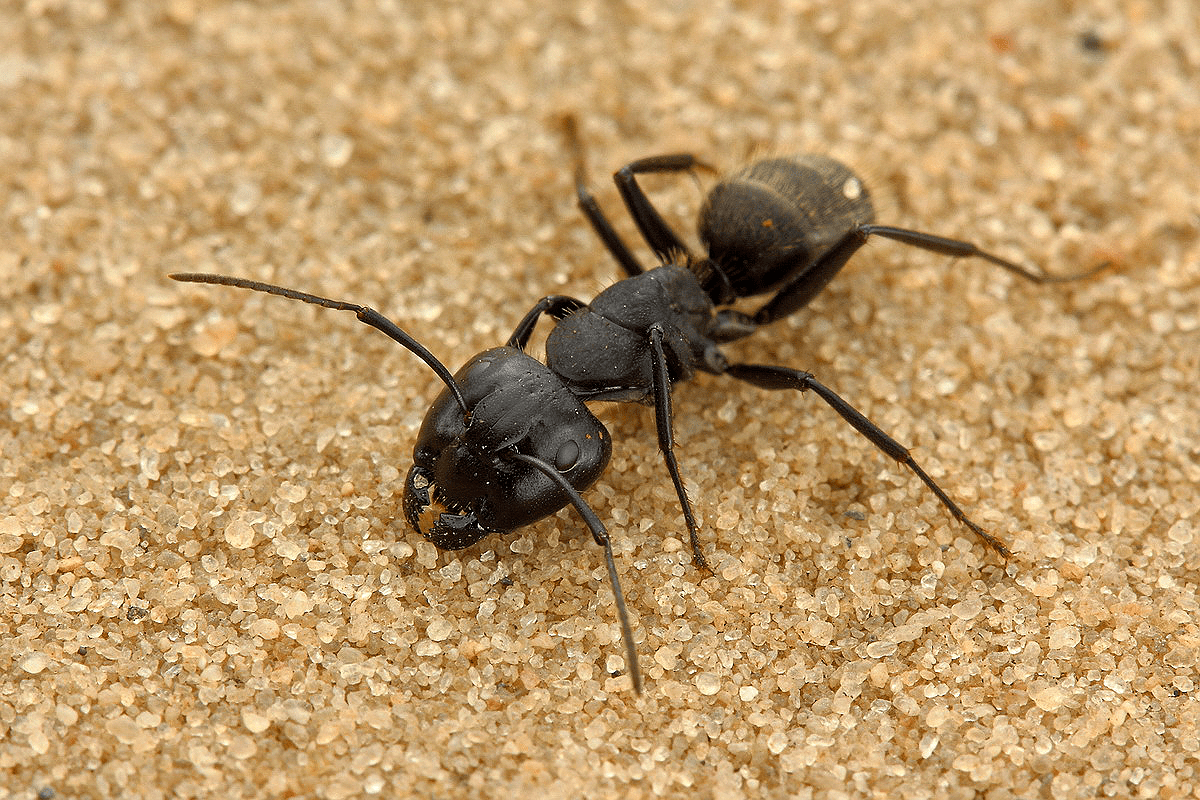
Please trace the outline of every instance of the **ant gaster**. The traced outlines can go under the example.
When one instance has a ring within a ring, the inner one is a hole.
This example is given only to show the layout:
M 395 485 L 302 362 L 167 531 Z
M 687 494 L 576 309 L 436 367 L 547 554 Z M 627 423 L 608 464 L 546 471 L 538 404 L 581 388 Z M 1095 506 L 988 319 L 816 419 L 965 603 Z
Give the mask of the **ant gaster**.
M 578 206 L 626 276 L 588 302 L 561 295 L 544 296 L 521 320 L 506 345 L 480 352 L 454 375 L 413 337 L 371 308 L 246 279 L 203 273 L 172 273 L 174 280 L 235 286 L 351 312 L 419 356 L 446 385 L 429 409 L 418 434 L 404 492 L 403 511 L 411 526 L 440 549 L 464 549 L 490 533 L 507 533 L 574 505 L 603 551 L 616 602 L 632 684 L 640 694 L 643 684 L 607 529 L 580 494 L 597 480 L 610 460 L 612 439 L 584 401 L 638 402 L 654 406 L 659 445 L 677 493 L 689 533 L 694 563 L 707 568 L 696 523 L 675 456 L 671 419 L 671 387 L 699 371 L 727 375 L 763 388 L 812 391 L 876 447 L 913 471 L 955 518 L 1004 558 L 1010 555 L 1005 545 L 968 518 L 902 445 L 808 372 L 781 366 L 730 363 L 720 348 L 804 307 L 873 235 L 949 256 L 981 258 L 1037 284 L 1073 280 L 1095 272 L 1060 278 L 1024 268 L 966 242 L 876 223 L 867 188 L 846 166 L 824 156 L 804 155 L 760 160 L 723 178 L 707 195 L 697 224 L 706 255 L 696 256 L 664 220 L 638 184 L 636 175 L 712 169 L 688 153 L 635 160 L 614 175 L 623 202 L 662 265 L 646 270 L 613 227 L 585 185 L 582 149 L 572 119 L 566 129 L 574 150 Z M 556 321 L 546 340 L 544 365 L 524 351 L 542 315 Z M 773 293 L 753 314 L 720 307 L 742 297 Z

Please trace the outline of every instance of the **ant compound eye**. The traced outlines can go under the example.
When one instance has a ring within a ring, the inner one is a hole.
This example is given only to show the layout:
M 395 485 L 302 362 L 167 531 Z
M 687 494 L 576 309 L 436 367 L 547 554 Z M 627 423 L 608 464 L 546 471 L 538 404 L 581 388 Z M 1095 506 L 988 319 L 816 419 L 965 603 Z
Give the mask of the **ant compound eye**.
M 555 457 L 555 466 L 561 473 L 569 470 L 577 464 L 581 454 L 581 450 L 577 442 L 572 439 L 563 443 L 559 448 Z

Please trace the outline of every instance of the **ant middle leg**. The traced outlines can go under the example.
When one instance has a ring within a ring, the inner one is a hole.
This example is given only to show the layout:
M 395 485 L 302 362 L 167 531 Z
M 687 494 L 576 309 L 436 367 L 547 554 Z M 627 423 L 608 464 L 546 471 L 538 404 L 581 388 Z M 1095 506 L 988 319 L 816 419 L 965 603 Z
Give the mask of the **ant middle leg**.
M 613 226 L 583 181 L 577 178 L 576 183 L 577 204 L 587 220 L 608 251 L 612 255 L 628 278 L 644 273 L 645 269 Z
M 970 519 L 946 493 L 916 462 L 907 449 L 833 391 L 816 380 L 812 374 L 799 370 L 777 366 L 745 364 L 737 364 L 728 366 L 727 375 L 766 389 L 791 389 L 801 391 L 811 390 L 868 440 L 886 454 L 907 467 L 933 492 L 953 517 L 981 538 L 985 544 L 1006 559 L 1011 555 L 1009 549 L 997 538 L 988 533 Z
M 574 164 L 574 178 L 577 201 L 577 205 L 595 232 L 627 277 L 633 277 L 644 272 L 644 268 L 615 229 L 587 187 L 585 151 L 578 130 L 578 124 L 574 115 L 567 114 L 562 118 L 563 131 L 571 151 Z
M 676 490 L 688 529 L 694 564 L 698 567 L 710 570 L 701 548 L 698 527 L 679 470 L 674 451 L 674 440 L 671 419 L 672 414 L 671 385 L 664 343 L 664 330 L 660 324 L 654 323 L 649 328 L 653 378 L 656 424 L 659 445 Z
M 691 154 L 679 153 L 643 158 L 627 164 L 614 174 L 614 180 L 625 204 L 648 245 L 664 263 L 669 263 L 681 254 L 691 260 L 691 251 L 653 205 L 636 180 L 637 174 L 682 172 L 697 169 L 715 172 L 715 168 Z

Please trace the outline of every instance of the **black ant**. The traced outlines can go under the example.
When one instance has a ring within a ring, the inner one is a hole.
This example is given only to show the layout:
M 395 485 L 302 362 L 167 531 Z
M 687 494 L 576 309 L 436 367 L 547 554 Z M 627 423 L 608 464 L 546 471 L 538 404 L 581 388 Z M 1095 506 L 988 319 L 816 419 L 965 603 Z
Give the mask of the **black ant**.
M 900 444 L 810 373 L 782 366 L 730 363 L 719 347 L 799 310 L 816 296 L 872 235 L 954 257 L 979 257 L 1037 284 L 1084 278 L 1103 267 L 1065 278 L 1034 272 L 965 242 L 907 229 L 877 225 L 867 189 L 848 167 L 826 157 L 807 155 L 760 160 L 723 178 L 708 194 L 699 215 L 699 234 L 708 254 L 696 257 L 664 220 L 637 183 L 636 175 L 712 169 L 689 153 L 634 160 L 614 175 L 625 205 L 662 265 L 646 270 L 617 233 L 585 185 L 583 154 L 572 119 L 566 129 L 574 149 L 576 194 L 580 208 L 626 276 L 588 302 L 561 295 L 545 296 L 524 316 L 505 345 L 479 353 L 454 375 L 416 340 L 372 308 L 242 278 L 200 273 L 172 273 L 174 280 L 235 286 L 351 312 L 419 356 L 447 386 L 431 404 L 418 435 L 404 491 L 403 512 L 414 529 L 442 550 L 464 549 L 491 533 L 507 533 L 574 505 L 605 554 L 633 686 L 640 694 L 643 684 L 607 529 L 580 494 L 598 480 L 612 455 L 610 433 L 585 405 L 586 401 L 638 402 L 654 406 L 658 441 L 684 513 L 695 564 L 706 567 L 696 523 L 675 458 L 670 388 L 699 371 L 728 375 L 763 388 L 812 391 L 869 441 L 917 475 L 955 518 L 1003 557 L 1011 555 L 1003 543 L 970 520 Z M 523 351 L 540 316 L 556 321 L 546 340 L 544 365 Z M 773 296 L 752 315 L 722 307 L 737 299 L 769 293 Z

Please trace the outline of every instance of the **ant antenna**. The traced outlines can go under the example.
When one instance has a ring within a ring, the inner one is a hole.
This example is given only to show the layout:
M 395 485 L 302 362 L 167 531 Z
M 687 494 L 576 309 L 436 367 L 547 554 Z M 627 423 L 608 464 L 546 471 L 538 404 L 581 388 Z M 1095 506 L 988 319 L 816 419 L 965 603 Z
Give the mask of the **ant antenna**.
M 412 352 L 428 365 L 446 385 L 462 410 L 465 420 L 469 422 L 471 414 L 460 389 L 449 370 L 425 347 L 394 323 L 372 308 L 356 304 L 331 299 L 253 280 L 209 273 L 172 273 L 167 276 L 177 281 L 232 286 L 280 296 L 336 310 L 353 311 L 360 321 L 379 330 Z
M 545 461 L 513 450 L 500 454 L 505 458 L 520 461 L 536 468 L 564 491 L 589 528 L 595 541 L 604 548 L 607 568 L 614 595 L 626 653 L 626 661 L 635 691 L 640 695 L 644 688 L 634 645 L 632 629 L 628 617 L 623 594 L 614 562 L 609 535 L 603 523 L 578 492 L 562 475 L 559 471 Z

